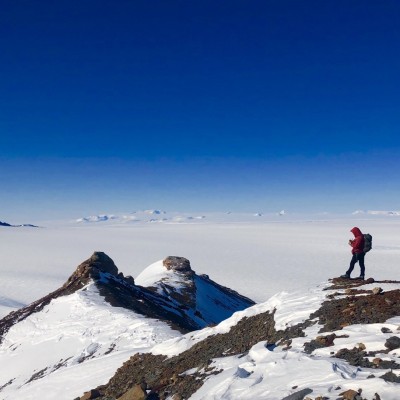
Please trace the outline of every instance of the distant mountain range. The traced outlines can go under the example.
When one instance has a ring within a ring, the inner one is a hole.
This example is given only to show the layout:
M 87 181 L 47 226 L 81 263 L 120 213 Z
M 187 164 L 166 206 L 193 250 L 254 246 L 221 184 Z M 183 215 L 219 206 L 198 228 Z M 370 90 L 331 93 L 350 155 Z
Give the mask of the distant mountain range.
M 30 224 L 24 224 L 16 225 L 8 224 L 10 223 L 0 221 L 0 226 L 9 227 L 33 227 L 37 228 L 38 226 Z
M 387 216 L 400 216 L 400 211 L 392 211 L 374 210 L 367 210 L 369 211 L 361 210 L 357 210 L 353 212 L 353 215 L 366 214 L 370 215 Z

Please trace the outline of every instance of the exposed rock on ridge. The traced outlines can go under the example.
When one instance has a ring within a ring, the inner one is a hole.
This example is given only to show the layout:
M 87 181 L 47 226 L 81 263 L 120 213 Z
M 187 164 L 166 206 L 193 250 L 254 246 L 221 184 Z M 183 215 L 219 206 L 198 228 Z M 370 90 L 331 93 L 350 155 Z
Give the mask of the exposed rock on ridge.
M 191 269 L 189 261 L 181 257 L 166 257 L 166 263 L 174 273 L 189 279 L 187 287 L 180 292 L 170 289 L 161 293 L 135 284 L 134 279 L 130 276 L 125 277 L 118 269 L 111 258 L 102 252 L 94 252 L 92 256 L 79 265 L 62 287 L 42 298 L 19 310 L 12 312 L 0 321 L 0 344 L 3 337 L 10 327 L 34 313 L 40 311 L 55 298 L 71 294 L 81 289 L 91 281 L 95 282 L 101 294 L 112 306 L 123 307 L 151 318 L 160 319 L 167 322 L 174 328 L 184 332 L 192 331 L 215 321 L 208 321 L 202 317 L 189 312 L 190 308 L 185 290 L 193 294 L 196 290 L 192 279 L 197 276 Z M 234 306 L 230 314 L 254 304 L 251 300 L 237 294 L 224 300 L 233 302 Z M 235 298 L 240 299 L 239 304 L 234 302 Z
M 101 395 L 98 400 L 112 400 L 119 399 L 134 386 L 139 383 L 145 383 L 150 391 L 148 399 L 169 399 L 178 394 L 180 399 L 187 399 L 203 385 L 203 381 L 211 374 L 216 374 L 220 372 L 210 366 L 211 359 L 246 353 L 254 344 L 265 340 L 273 344 L 279 340 L 286 341 L 293 337 L 302 336 L 305 325 L 300 324 L 282 331 L 276 331 L 273 313 L 265 312 L 239 321 L 237 325 L 233 326 L 228 333 L 213 335 L 198 343 L 188 350 L 171 358 L 162 355 L 142 354 L 137 354 L 132 357 L 119 368 L 109 383 L 96 389 Z M 183 372 L 196 367 L 199 371 L 194 375 L 187 375 Z
M 172 270 L 188 274 L 188 275 L 192 275 L 193 273 L 189 260 L 183 257 L 171 256 L 169 256 L 163 260 L 163 264 L 166 268 L 168 270 Z
M 218 284 L 210 279 L 207 275 L 197 275 L 191 267 L 189 260 L 183 257 L 169 256 L 160 263 L 156 263 L 148 267 L 142 274 L 137 277 L 138 282 L 154 293 L 160 294 L 185 311 L 196 323 L 199 329 L 211 324 L 216 324 L 231 316 L 233 312 L 247 308 L 255 303 L 247 297 L 241 295 L 233 290 Z M 157 277 L 156 280 L 149 279 L 149 275 Z

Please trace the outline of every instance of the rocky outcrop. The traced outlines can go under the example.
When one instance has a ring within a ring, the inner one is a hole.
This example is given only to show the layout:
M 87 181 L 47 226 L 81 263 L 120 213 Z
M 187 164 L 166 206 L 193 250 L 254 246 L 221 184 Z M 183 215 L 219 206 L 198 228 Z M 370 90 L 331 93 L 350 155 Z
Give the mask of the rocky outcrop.
M 191 268 L 189 260 L 183 257 L 171 256 L 169 256 L 163 260 L 163 264 L 166 268 L 168 270 L 172 270 L 190 275 L 193 275 L 194 273 Z
M 347 296 L 343 297 L 343 293 L 337 292 L 329 296 L 327 301 L 324 302 L 321 308 L 311 315 L 310 318 L 318 318 L 321 325 L 324 325 L 320 332 L 334 331 L 353 324 L 361 324 L 382 323 L 392 317 L 400 315 L 400 289 L 384 292 L 380 289 L 378 294 L 373 290 L 358 290 L 357 287 L 365 285 L 367 283 L 400 283 L 397 281 L 376 281 L 371 278 L 366 281 L 360 281 L 336 278 L 332 280 L 333 285 L 327 288 L 331 290 L 341 290 L 345 289 Z

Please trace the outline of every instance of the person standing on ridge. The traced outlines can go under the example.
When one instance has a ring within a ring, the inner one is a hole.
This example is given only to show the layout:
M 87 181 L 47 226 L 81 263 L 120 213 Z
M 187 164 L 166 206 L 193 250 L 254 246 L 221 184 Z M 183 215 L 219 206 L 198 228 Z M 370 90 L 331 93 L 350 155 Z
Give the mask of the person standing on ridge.
M 353 270 L 356 263 L 358 262 L 360 267 L 360 275 L 358 279 L 364 280 L 365 275 L 365 271 L 364 256 L 365 258 L 364 245 L 365 241 L 364 236 L 361 231 L 358 227 L 353 227 L 351 231 L 355 237 L 355 239 L 350 239 L 348 243 L 352 248 L 352 257 L 349 268 L 344 275 L 341 276 L 341 278 L 350 278 L 351 273 Z

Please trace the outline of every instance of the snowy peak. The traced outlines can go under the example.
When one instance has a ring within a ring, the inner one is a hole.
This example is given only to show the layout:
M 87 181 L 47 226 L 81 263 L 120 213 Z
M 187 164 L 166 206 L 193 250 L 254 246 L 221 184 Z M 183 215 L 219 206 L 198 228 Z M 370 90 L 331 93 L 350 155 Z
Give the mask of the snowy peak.
M 192 269 L 189 260 L 183 257 L 169 256 L 163 260 L 153 264 L 143 271 L 136 279 L 136 283 L 152 291 L 169 299 L 175 305 L 181 308 L 183 307 L 187 315 L 197 324 L 198 328 L 202 328 L 208 325 L 218 323 L 227 318 L 237 311 L 242 310 L 254 304 L 252 300 L 240 294 L 213 281 L 206 275 L 197 275 Z

